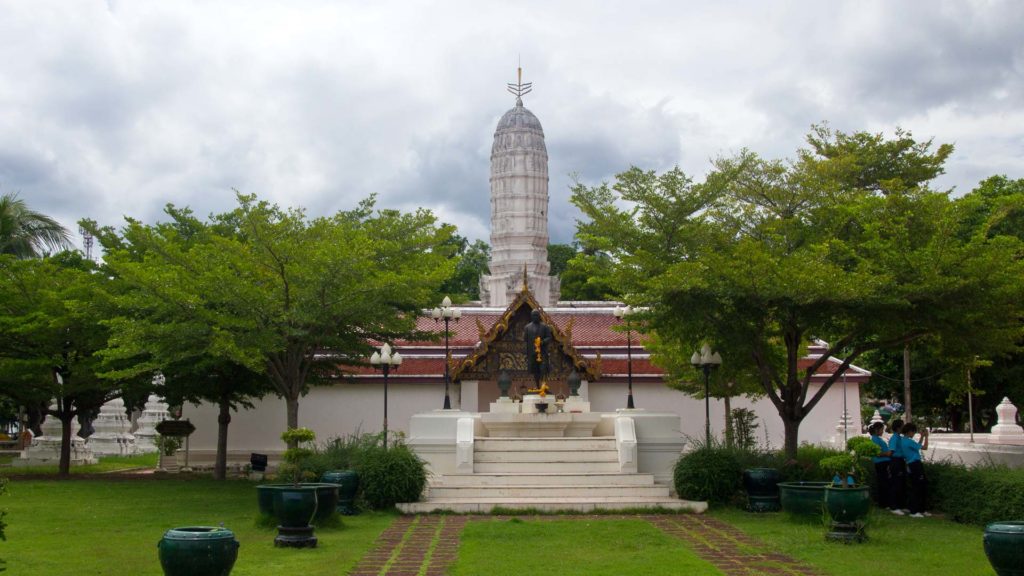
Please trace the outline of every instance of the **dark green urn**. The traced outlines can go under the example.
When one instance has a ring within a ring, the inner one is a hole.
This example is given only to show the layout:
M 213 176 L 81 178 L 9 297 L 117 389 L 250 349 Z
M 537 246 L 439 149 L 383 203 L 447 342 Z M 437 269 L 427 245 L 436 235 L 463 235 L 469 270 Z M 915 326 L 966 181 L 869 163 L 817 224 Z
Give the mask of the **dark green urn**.
M 333 484 L 317 483 L 302 483 L 298 484 L 274 484 L 257 486 L 258 498 L 262 512 L 268 498 L 271 504 L 271 514 L 278 520 L 278 534 L 275 540 L 275 546 L 292 547 L 316 547 L 317 540 L 313 533 L 315 520 L 333 514 L 337 501 L 337 486 Z M 323 494 L 326 511 L 318 515 L 319 504 Z
M 353 470 L 333 470 L 325 473 L 321 479 L 322 482 L 335 484 L 338 486 L 338 501 L 336 509 L 339 514 L 348 515 L 354 515 L 358 513 L 355 507 L 355 500 L 358 488 L 358 474 Z
M 846 487 L 828 486 L 825 490 L 825 506 L 831 520 L 829 532 L 825 535 L 827 539 L 846 543 L 861 542 L 865 540 L 864 523 L 871 506 L 870 487 L 866 486 L 854 487 Z
M 781 482 L 777 484 L 780 495 L 780 500 L 783 511 L 800 517 L 820 519 L 823 512 L 823 507 L 825 492 L 825 488 L 832 483 L 826 482 L 818 482 L 798 481 L 796 482 Z
M 233 532 L 227 528 L 195 526 L 174 528 L 167 531 L 157 545 L 160 562 L 165 576 L 225 576 L 229 575 L 237 558 L 239 545 Z
M 748 496 L 748 510 L 755 512 L 776 512 L 781 509 L 781 505 L 778 484 L 781 479 L 781 473 L 775 468 L 754 468 L 743 471 L 743 484 Z
M 984 549 L 990 563 L 998 576 L 1024 576 L 1024 521 L 1001 521 L 988 524 L 985 529 L 983 539 Z

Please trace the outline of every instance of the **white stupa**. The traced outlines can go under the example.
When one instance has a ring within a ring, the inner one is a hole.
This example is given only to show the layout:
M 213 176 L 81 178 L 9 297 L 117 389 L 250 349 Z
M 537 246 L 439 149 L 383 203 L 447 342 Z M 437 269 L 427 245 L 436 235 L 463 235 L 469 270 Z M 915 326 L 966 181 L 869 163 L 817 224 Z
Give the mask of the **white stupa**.
M 118 397 L 104 404 L 100 409 L 99 414 L 92 424 L 94 431 L 89 437 L 87 442 L 93 453 L 98 456 L 129 456 L 137 453 L 135 438 L 131 433 L 131 423 L 126 412 L 124 401 Z
M 548 228 L 548 160 L 543 130 L 538 118 L 523 106 L 522 96 L 530 92 L 532 83 L 522 83 L 522 72 L 520 67 L 518 84 L 508 84 L 508 90 L 516 97 L 515 106 L 503 115 L 498 123 L 492 148 L 490 185 L 491 222 L 489 274 L 480 277 L 481 302 L 484 306 L 505 307 L 514 299 L 526 280 L 536 300 L 543 306 L 554 306 L 561 295 L 559 278 L 550 276 L 547 246 L 549 241 Z
M 53 416 L 46 416 L 41 426 L 42 434 L 34 439 L 29 447 L 21 452 L 20 457 L 11 463 L 15 467 L 59 465 L 62 425 L 60 420 Z M 77 435 L 80 427 L 76 418 L 71 420 L 71 439 L 70 462 L 72 466 L 97 463 L 97 461 L 84 440 Z M 51 411 L 57 411 L 57 404 L 55 399 L 50 407 Z
M 154 441 L 157 436 L 156 425 L 169 418 L 168 406 L 161 397 L 154 394 L 149 396 L 142 413 L 137 422 L 138 427 L 134 434 L 137 450 L 141 453 L 151 453 L 159 451 Z

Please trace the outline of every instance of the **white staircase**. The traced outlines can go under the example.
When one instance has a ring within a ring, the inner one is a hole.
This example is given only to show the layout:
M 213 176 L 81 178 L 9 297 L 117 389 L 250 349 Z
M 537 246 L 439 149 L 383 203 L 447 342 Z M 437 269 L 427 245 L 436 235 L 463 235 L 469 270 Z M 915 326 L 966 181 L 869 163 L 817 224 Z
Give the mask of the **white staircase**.
M 436 511 L 447 511 L 459 513 L 488 513 L 495 509 L 583 512 L 597 510 L 648 509 L 655 508 L 701 512 L 706 509 L 706 503 L 683 501 L 670 495 L 669 486 L 656 483 L 652 474 L 621 471 L 615 437 L 503 438 L 475 438 L 473 444 L 473 473 L 444 475 L 432 478 L 424 501 L 397 505 L 404 513 L 426 513 Z

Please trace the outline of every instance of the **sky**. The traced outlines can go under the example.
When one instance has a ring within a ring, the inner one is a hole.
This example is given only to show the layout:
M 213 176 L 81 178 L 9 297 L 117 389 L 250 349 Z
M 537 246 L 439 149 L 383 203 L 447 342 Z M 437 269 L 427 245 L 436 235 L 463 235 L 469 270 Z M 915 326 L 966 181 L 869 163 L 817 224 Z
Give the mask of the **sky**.
M 351 208 L 373 193 L 382 208 L 429 208 L 472 240 L 489 236 L 489 156 L 496 122 L 515 102 L 505 90 L 520 64 L 534 91 L 523 100 L 544 126 L 549 157 L 550 241 L 571 242 L 579 213 L 568 201 L 572 181 L 595 185 L 632 166 L 661 171 L 677 166 L 700 181 L 715 158 L 747 148 L 769 158 L 793 157 L 813 124 L 825 122 L 837 130 L 892 134 L 900 126 L 919 139 L 954 144 L 957 149 L 935 185 L 961 195 L 995 173 L 1024 178 L 1024 1 L 869 1 L 743 2 L 613 1 L 254 1 L 0 0 L 0 193 L 17 193 L 33 209 L 51 215 L 74 232 L 80 217 L 119 227 L 127 216 L 151 223 L 161 220 L 166 203 L 189 207 L 202 216 L 233 208 L 236 190 L 320 216 Z

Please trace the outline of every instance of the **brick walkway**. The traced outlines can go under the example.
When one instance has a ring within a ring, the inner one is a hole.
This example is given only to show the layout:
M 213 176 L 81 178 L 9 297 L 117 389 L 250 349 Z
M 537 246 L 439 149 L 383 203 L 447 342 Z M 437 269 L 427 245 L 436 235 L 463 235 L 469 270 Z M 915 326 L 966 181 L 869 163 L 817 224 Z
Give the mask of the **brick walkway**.
M 772 552 L 761 543 L 728 524 L 705 515 L 645 515 L 641 516 L 613 515 L 554 515 L 550 516 L 521 516 L 525 520 L 583 520 L 587 521 L 642 518 L 667 534 L 680 539 L 697 555 L 715 566 L 726 575 L 761 575 L 816 576 L 820 574 L 813 568 L 782 554 Z M 502 516 L 463 516 L 424 515 L 400 517 L 379 536 L 372 550 L 360 560 L 348 576 L 443 576 L 456 558 L 462 529 L 469 520 L 510 519 Z

